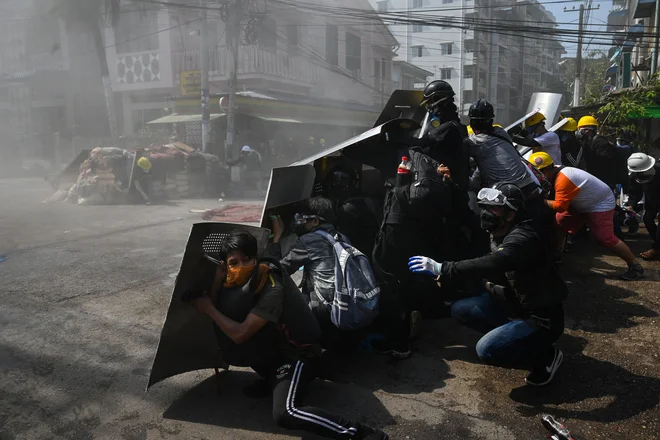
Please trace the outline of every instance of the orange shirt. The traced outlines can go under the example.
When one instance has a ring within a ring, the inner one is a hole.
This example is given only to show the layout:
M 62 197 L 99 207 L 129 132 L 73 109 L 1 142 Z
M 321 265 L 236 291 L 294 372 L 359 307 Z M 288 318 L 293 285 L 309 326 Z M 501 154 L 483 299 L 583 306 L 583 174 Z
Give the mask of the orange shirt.
M 577 168 L 569 167 L 564 167 L 557 175 L 554 185 L 555 191 L 555 199 L 553 203 L 553 209 L 559 212 L 563 212 L 568 211 L 569 207 L 580 213 L 604 212 L 615 209 L 615 199 L 612 190 L 602 181 L 587 172 Z

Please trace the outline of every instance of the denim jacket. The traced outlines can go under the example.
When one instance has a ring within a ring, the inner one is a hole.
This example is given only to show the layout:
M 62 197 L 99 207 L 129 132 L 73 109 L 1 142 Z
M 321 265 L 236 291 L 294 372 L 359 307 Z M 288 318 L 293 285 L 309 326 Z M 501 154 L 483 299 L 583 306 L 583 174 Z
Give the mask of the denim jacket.
M 311 310 L 319 308 L 328 309 L 329 307 L 325 302 L 332 303 L 335 289 L 335 253 L 329 242 L 322 236 L 312 231 L 299 237 L 287 254 L 282 257 L 280 244 L 272 244 L 269 248 L 269 254 L 278 259 L 283 269 L 290 275 L 296 272 L 299 268 L 304 266 L 302 285 L 302 293 L 308 298 Z M 321 224 L 316 230 L 322 230 L 334 235 L 337 230 L 330 224 Z

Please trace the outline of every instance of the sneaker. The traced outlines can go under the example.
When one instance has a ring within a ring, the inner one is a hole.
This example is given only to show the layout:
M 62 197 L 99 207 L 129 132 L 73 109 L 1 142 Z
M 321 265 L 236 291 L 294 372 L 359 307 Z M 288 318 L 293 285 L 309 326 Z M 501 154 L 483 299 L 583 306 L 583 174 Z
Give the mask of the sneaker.
M 554 352 L 552 359 L 550 362 L 540 367 L 535 368 L 527 377 L 525 380 L 528 385 L 537 386 L 543 386 L 549 384 L 553 379 L 557 371 L 563 360 L 563 353 L 560 349 L 553 348 Z
M 393 343 L 388 340 L 384 339 L 382 340 L 376 340 L 371 343 L 371 348 L 376 352 L 380 354 L 387 355 L 395 359 L 405 359 L 409 358 L 412 354 L 408 343 Z
M 631 281 L 638 280 L 644 277 L 644 270 L 640 264 L 636 263 L 628 267 L 628 269 L 625 273 L 620 276 L 620 279 L 627 281 Z
M 640 257 L 648 261 L 652 261 L 660 259 L 660 251 L 652 248 L 644 252 L 640 253 Z

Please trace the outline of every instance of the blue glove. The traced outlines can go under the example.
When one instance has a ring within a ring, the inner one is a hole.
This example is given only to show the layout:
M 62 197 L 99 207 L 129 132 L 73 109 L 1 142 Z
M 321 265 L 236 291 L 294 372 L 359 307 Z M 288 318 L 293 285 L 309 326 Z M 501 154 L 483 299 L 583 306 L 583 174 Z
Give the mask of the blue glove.
M 421 256 L 416 256 L 409 258 L 408 266 L 410 271 L 417 273 L 436 277 L 440 275 L 441 271 L 442 263 L 439 263 L 427 257 Z

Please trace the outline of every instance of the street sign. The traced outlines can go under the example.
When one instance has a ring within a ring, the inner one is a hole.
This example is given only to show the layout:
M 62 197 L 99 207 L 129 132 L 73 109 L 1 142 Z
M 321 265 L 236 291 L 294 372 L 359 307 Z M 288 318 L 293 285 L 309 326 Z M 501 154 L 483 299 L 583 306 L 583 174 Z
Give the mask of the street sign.
M 181 71 L 180 76 L 181 92 L 182 96 L 201 96 L 201 70 L 191 70 L 189 71 Z

